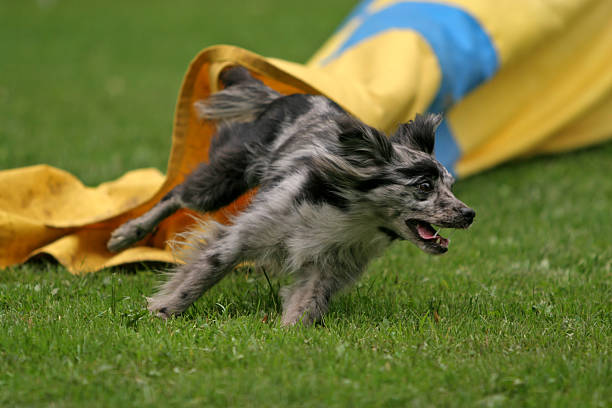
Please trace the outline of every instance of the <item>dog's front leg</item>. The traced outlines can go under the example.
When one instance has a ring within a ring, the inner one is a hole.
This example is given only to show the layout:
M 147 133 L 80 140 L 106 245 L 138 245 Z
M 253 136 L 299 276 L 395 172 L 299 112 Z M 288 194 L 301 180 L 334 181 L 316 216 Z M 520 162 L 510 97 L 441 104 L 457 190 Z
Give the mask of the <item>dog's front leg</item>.
M 291 286 L 282 289 L 281 294 L 283 298 L 283 306 L 282 325 L 287 326 L 295 325 L 300 322 L 305 325 L 310 325 L 321 320 L 322 316 L 327 312 L 330 299 L 345 283 L 343 279 L 340 279 L 332 274 L 322 272 L 315 266 L 309 266 L 299 280 Z

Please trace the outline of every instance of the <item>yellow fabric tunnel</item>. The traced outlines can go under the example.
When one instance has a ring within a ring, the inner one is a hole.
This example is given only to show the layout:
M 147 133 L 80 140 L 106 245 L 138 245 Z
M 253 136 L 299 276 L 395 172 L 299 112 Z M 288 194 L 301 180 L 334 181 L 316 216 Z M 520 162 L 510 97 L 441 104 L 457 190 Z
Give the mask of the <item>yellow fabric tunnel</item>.
M 162 222 L 157 230 L 135 246 L 115 255 L 105 250 L 111 230 L 146 211 L 196 167 L 201 158 L 206 156 L 215 125 L 198 120 L 192 104 L 218 90 L 218 75 L 226 66 L 240 64 L 280 93 L 314 93 L 326 95 L 368 124 L 389 132 L 421 111 L 443 112 L 446 119 L 437 132 L 435 156 L 458 177 L 465 177 L 516 157 L 575 149 L 612 138 L 612 2 L 608 0 L 496 0 L 449 0 L 444 2 L 379 0 L 362 2 L 306 65 L 260 56 L 243 49 L 222 45 L 205 49 L 194 58 L 185 75 L 177 102 L 167 175 L 153 169 L 135 170 L 118 179 L 90 189 L 64 171 L 43 165 L 0 171 L 0 185 L 11 194 L 0 194 L 0 268 L 19 264 L 39 254 L 49 254 L 75 274 L 127 263 L 145 261 L 176 262 L 166 242 L 194 223 L 194 215 L 184 209 Z M 248 205 L 250 193 L 215 213 L 203 215 L 223 222 Z

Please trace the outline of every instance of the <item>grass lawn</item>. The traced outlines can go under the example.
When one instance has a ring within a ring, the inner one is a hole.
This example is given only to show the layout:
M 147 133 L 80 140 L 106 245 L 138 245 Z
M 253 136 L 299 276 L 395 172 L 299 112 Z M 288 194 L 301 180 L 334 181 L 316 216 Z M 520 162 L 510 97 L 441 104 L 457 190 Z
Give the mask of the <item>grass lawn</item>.
M 245 269 L 237 270 L 197 302 L 184 317 L 164 322 L 145 314 L 145 300 L 158 280 L 155 266 L 144 265 L 75 277 L 52 262 L 39 262 L 0 271 L 0 406 L 279 406 L 326 406 L 608 407 L 612 405 L 612 180 L 612 143 L 579 152 L 512 163 L 457 183 L 455 193 L 478 211 L 475 225 L 468 231 L 448 232 L 453 240 L 450 252 L 442 257 L 427 256 L 408 243 L 398 243 L 372 265 L 357 286 L 333 300 L 325 327 L 281 329 L 276 298 L 264 278 Z M 352 8 L 353 0 L 288 2 L 278 0 L 205 2 L 122 1 L 88 2 L 56 0 L 0 1 L 0 169 L 46 162 L 71 172 L 90 185 L 113 179 L 130 169 L 153 166 L 164 170 L 169 151 L 172 117 L 180 82 L 190 60 L 201 48 L 218 43 L 232 43 L 263 54 L 304 62 Z

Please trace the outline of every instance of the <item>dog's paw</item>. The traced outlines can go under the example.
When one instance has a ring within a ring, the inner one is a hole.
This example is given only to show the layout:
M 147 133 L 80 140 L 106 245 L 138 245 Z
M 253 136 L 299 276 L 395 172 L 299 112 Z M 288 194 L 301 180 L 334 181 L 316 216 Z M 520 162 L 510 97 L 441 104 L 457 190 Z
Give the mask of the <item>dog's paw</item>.
M 131 221 L 122 225 L 112 232 L 110 239 L 107 243 L 107 247 L 110 252 L 118 252 L 130 246 L 134 243 L 142 239 L 146 235 L 147 231 L 142 228 L 139 224 L 133 221 Z
M 153 297 L 148 297 L 147 300 L 148 304 L 147 309 L 155 316 L 165 320 L 171 317 L 172 313 L 170 312 L 168 307 L 163 305 L 164 304 L 160 300 Z
M 281 324 L 283 327 L 304 326 L 304 327 L 311 326 L 315 324 L 319 323 L 320 320 L 313 318 L 309 313 L 305 312 L 301 315 L 297 314 L 283 314 L 281 320 Z

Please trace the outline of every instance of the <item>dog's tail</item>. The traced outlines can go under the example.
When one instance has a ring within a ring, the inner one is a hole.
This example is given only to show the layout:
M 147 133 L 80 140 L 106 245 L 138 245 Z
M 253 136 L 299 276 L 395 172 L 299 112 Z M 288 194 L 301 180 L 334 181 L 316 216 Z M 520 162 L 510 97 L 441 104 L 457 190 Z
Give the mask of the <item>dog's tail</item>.
M 202 119 L 221 121 L 247 121 L 254 120 L 268 105 L 281 96 L 281 94 L 268 87 L 264 83 L 250 75 L 248 70 L 240 66 L 236 66 L 223 71 L 219 77 L 225 86 L 223 90 L 212 95 L 208 99 L 195 102 L 195 107 L 198 114 Z

